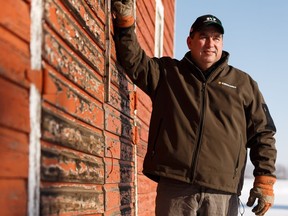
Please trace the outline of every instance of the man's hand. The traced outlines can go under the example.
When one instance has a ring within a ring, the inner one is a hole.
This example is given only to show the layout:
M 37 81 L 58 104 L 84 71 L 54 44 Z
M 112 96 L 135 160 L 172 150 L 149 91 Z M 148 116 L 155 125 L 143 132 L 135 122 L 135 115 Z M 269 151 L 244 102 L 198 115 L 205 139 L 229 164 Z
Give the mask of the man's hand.
M 252 207 L 256 199 L 258 199 L 258 204 L 251 210 L 257 215 L 264 215 L 273 204 L 274 202 L 274 195 L 273 186 L 276 181 L 276 178 L 269 176 L 256 176 L 254 182 L 254 186 L 250 191 L 250 195 L 248 199 L 247 206 Z
M 134 20 L 133 1 L 134 0 L 121 0 L 123 1 L 117 0 L 112 0 L 112 12 L 115 18 L 115 24 L 119 27 L 123 27 L 123 28 L 132 26 L 133 25 L 135 20 Z

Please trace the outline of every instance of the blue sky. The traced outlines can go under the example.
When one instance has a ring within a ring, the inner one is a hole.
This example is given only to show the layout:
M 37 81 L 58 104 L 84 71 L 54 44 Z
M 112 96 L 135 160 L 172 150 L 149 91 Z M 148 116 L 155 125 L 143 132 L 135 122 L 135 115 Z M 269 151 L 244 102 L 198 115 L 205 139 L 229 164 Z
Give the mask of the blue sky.
M 244 0 L 240 1 L 222 0 L 176 0 L 175 58 L 181 59 L 188 50 L 186 43 L 186 39 L 191 25 L 197 17 L 206 14 L 213 14 L 221 20 L 225 30 L 224 39 L 224 49 L 230 53 L 230 57 L 229 64 L 242 70 L 251 75 L 254 80 L 256 80 L 269 108 L 275 124 L 277 128 L 276 140 L 276 144 L 278 151 L 277 163 L 284 165 L 288 168 L 288 161 L 287 157 L 288 147 L 288 68 L 285 64 L 288 63 L 288 0 Z

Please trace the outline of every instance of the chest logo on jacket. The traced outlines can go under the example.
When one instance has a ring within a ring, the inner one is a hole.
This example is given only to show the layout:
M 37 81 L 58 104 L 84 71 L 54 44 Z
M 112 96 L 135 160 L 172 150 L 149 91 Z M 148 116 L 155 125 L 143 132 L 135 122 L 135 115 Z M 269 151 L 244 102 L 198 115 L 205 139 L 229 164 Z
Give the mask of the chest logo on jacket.
M 221 85 L 231 88 L 232 88 L 236 89 L 237 87 L 233 85 L 220 81 L 219 80 L 218 84 Z

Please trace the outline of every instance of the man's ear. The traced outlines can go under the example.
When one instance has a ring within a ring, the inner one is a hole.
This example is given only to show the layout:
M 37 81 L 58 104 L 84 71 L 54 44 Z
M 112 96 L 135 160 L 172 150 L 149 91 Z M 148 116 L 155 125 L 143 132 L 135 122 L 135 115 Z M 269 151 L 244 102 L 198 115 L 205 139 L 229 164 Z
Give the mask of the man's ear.
M 187 43 L 187 45 L 190 51 L 191 41 L 192 40 L 190 36 L 188 36 L 186 41 Z

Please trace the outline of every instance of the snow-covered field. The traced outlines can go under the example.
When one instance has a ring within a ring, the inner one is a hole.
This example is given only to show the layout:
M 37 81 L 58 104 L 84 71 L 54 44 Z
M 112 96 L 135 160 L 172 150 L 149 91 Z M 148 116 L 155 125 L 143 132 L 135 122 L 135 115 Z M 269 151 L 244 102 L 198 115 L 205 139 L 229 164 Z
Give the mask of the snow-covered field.
M 265 215 L 266 216 L 288 216 L 288 180 L 277 180 L 277 181 L 274 187 L 275 198 L 274 205 Z M 241 197 L 240 198 L 245 207 L 245 211 L 244 216 L 255 216 L 251 210 L 253 209 L 251 208 L 246 206 L 246 203 L 248 199 L 250 189 L 252 188 L 253 183 L 253 179 L 245 179 L 244 186 Z

